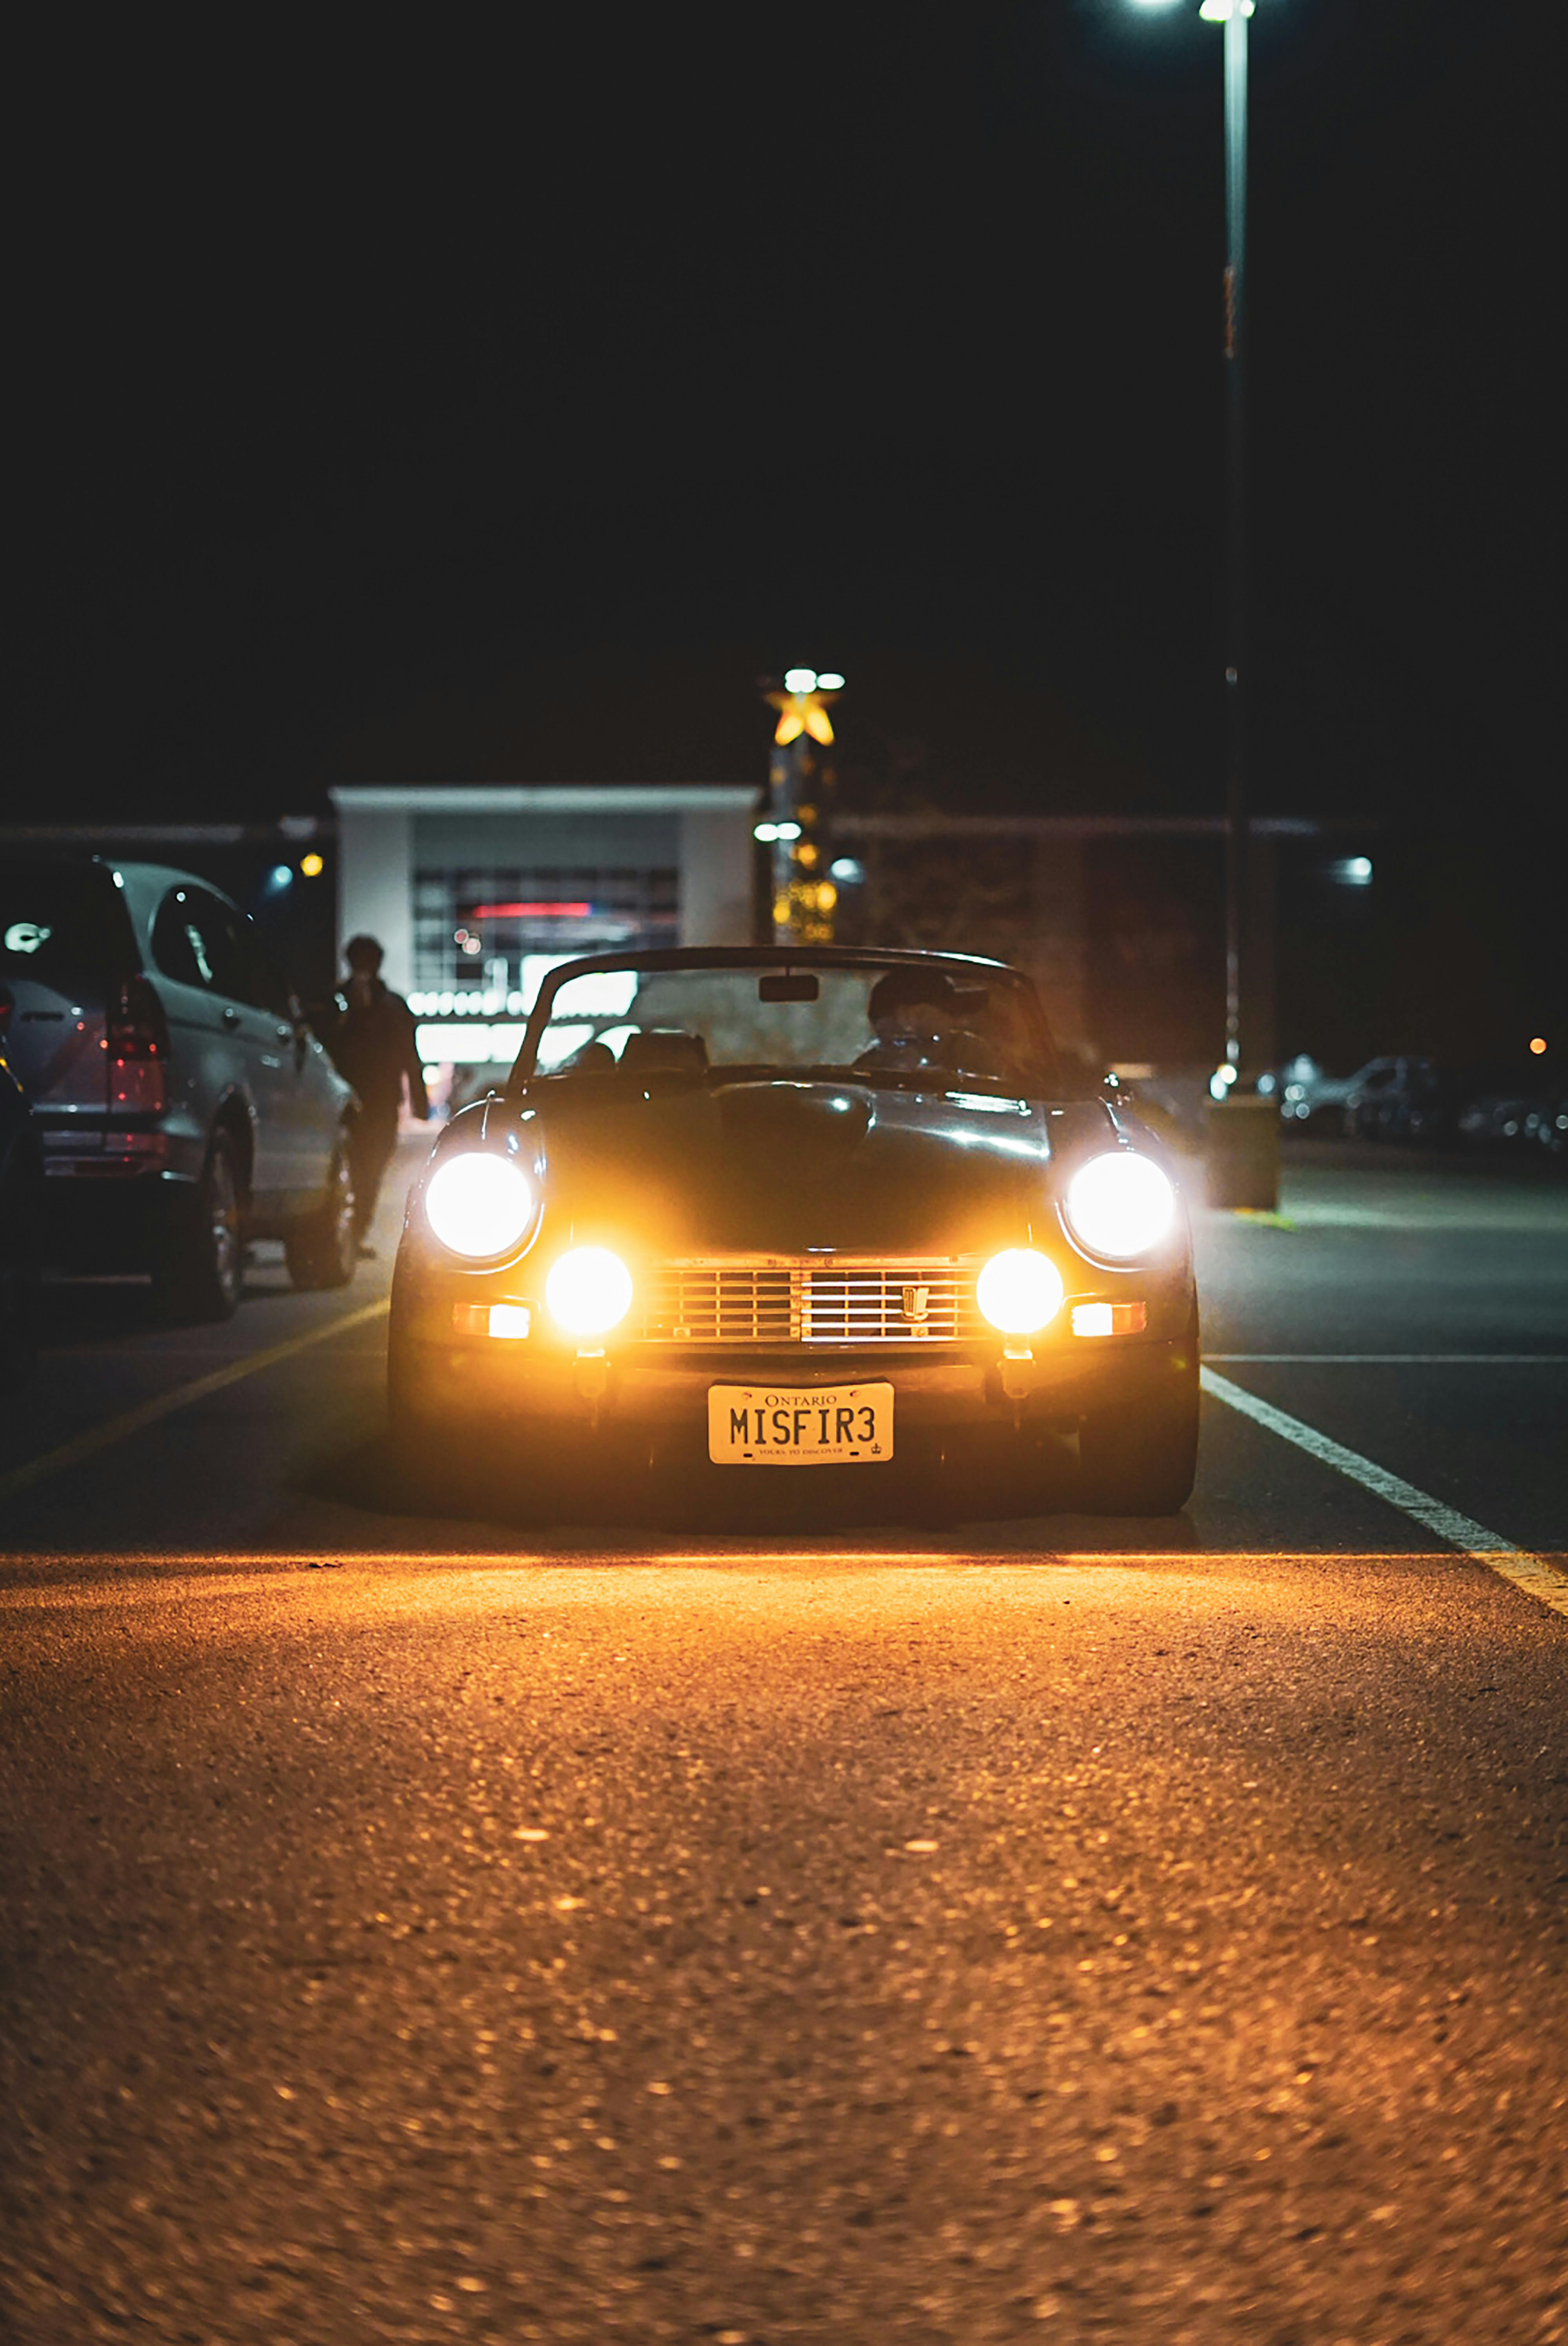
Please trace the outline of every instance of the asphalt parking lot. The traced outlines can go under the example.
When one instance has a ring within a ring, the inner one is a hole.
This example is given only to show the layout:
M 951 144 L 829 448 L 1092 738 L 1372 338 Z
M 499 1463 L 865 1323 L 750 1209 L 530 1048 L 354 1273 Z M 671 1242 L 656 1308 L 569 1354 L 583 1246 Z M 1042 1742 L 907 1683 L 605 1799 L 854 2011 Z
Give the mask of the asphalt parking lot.
M 1007 1488 L 982 1474 L 936 1515 L 918 1490 L 842 1516 L 799 1494 L 777 1523 L 677 1487 L 485 1492 L 457 1519 L 408 1511 L 380 1417 L 386 1250 L 344 1298 L 298 1297 L 262 1259 L 238 1321 L 216 1331 L 156 1331 L 134 1286 L 63 1288 L 34 1392 L 5 1428 L 4 1504 L 6 2209 L 0 2247 L 12 2334 L 32 2346 L 68 2340 L 770 2339 L 1548 2341 L 1568 2335 L 1568 1592 L 1561 1429 L 1568 1420 L 1568 1186 L 1464 1166 L 1304 1149 L 1289 1157 L 1280 1218 L 1208 1217 L 1200 1230 L 1209 1389 L 1197 1493 L 1169 1524 L 1010 1512 Z

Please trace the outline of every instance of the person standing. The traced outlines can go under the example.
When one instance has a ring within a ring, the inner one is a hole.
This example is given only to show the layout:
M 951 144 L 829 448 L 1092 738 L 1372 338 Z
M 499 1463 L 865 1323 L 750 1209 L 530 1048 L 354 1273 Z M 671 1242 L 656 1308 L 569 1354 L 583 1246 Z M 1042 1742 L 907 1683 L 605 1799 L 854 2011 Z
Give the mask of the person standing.
M 414 1019 L 405 999 L 391 992 L 379 974 L 384 954 L 377 939 L 361 933 L 350 939 L 343 951 L 349 975 L 336 1000 L 337 1015 L 330 1040 L 330 1053 L 341 1074 L 357 1092 L 361 1107 L 354 1126 L 351 1150 L 356 1225 L 361 1259 L 374 1256 L 367 1239 L 385 1171 L 394 1151 L 405 1084 L 413 1115 L 428 1119 L 428 1094 L 416 1048 Z

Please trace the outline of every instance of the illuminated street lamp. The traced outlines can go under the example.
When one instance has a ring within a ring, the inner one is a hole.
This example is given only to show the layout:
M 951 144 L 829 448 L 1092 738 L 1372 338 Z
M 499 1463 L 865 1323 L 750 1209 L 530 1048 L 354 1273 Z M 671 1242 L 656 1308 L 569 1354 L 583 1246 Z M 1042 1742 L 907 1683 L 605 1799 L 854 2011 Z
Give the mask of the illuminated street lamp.
M 775 943 L 830 944 L 839 890 L 826 873 L 826 815 L 835 775 L 818 752 L 831 748 L 835 733 L 827 709 L 843 688 L 844 678 L 836 672 L 793 667 L 784 674 L 782 690 L 768 690 L 764 699 L 778 714 L 769 770 L 769 815 L 754 827 L 754 836 L 770 851 L 769 858 L 772 930 Z

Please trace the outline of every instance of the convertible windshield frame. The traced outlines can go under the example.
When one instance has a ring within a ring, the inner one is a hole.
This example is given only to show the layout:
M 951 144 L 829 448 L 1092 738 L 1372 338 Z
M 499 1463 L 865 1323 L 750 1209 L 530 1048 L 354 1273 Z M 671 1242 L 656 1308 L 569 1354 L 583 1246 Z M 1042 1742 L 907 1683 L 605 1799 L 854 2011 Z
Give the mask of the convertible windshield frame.
M 574 980 L 604 972 L 742 972 L 795 974 L 830 970 L 872 971 L 899 967 L 936 967 L 961 985 L 965 981 L 1013 988 L 1022 1010 L 1042 1096 L 1060 1087 L 1061 1072 L 1048 1022 L 1033 980 L 1016 967 L 990 958 L 911 948 L 861 948 L 751 946 L 725 948 L 668 947 L 583 956 L 558 965 L 548 973 L 529 1012 L 521 1046 L 507 1080 L 507 1096 L 518 1096 L 531 1081 L 554 1082 L 555 1071 L 535 1067 L 539 1041 L 551 1019 L 555 995 Z M 909 1088 L 911 1071 L 833 1069 L 831 1077 L 780 1064 L 776 1071 L 781 1077 L 806 1080 L 888 1080 Z M 1017 1085 L 964 1076 L 961 1087 L 1017 1095 Z M 712 1072 L 723 1078 L 729 1072 L 719 1065 Z

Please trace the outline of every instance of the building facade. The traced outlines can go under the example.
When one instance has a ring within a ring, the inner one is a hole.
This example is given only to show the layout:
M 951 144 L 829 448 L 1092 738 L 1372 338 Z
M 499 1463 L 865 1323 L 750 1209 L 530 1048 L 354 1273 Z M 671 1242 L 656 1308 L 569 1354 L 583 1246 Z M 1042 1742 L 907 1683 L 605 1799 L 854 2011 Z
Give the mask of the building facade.
M 339 936 L 372 933 L 384 946 L 386 982 L 407 996 L 420 1022 L 420 1055 L 436 1070 L 510 1066 L 543 972 L 578 954 L 678 944 L 748 944 L 754 933 L 754 786 L 693 785 L 389 786 L 338 787 L 331 792 L 338 821 Z
M 471 1090 L 481 1068 L 510 1066 L 544 971 L 575 954 L 671 944 L 748 944 L 758 934 L 757 789 L 751 785 L 373 786 L 336 788 L 339 938 L 367 931 L 382 941 L 388 983 L 407 995 L 420 1021 L 420 1052 L 435 1075 Z M 1223 1029 L 1223 821 L 1216 817 L 880 815 L 843 811 L 834 824 L 836 933 L 843 944 L 911 944 L 998 954 L 1034 974 L 1060 1043 L 1089 1062 L 1213 1063 Z M 1337 825 L 1267 816 L 1253 825 L 1247 1010 L 1252 1061 L 1267 1066 L 1274 1056 L 1277 864 L 1286 847 L 1320 859 Z

